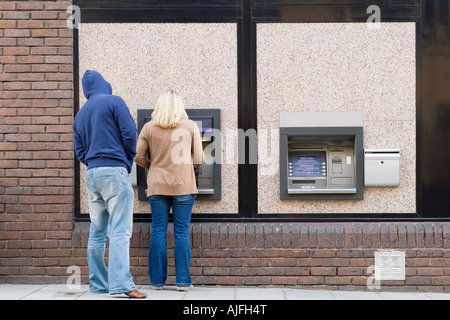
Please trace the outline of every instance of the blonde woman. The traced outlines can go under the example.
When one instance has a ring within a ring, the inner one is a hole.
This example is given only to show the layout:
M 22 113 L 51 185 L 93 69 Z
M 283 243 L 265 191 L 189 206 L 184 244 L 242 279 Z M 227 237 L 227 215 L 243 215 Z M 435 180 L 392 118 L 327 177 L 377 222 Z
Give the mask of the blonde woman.
M 135 161 L 139 165 L 149 170 L 147 181 L 147 194 L 151 208 L 152 216 L 152 231 L 148 256 L 149 274 L 152 286 L 156 289 L 160 289 L 164 287 L 167 276 L 167 259 L 166 236 L 170 209 L 172 207 L 175 238 L 175 253 L 176 283 L 178 291 L 186 291 L 193 287 L 190 274 L 190 250 L 189 227 L 193 205 L 198 192 L 195 179 L 194 166 L 199 168 L 204 160 L 201 137 L 197 124 L 188 118 L 182 100 L 174 91 L 170 90 L 160 96 L 152 116 L 152 120 L 143 127 L 139 136 Z M 149 150 L 150 160 L 145 156 Z

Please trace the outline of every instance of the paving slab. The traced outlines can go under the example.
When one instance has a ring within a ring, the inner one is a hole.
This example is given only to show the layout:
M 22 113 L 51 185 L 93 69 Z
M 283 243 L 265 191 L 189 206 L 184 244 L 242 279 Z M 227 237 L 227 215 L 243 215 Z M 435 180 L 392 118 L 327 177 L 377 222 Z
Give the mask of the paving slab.
M 310 290 L 292 289 L 286 288 L 284 290 L 286 297 L 287 300 L 335 300 L 335 298 L 331 293 L 330 291 L 320 290 Z
M 286 297 L 284 293 L 283 288 L 241 288 L 237 287 L 236 290 L 236 300 L 286 300 Z
M 336 291 L 330 290 L 307 290 L 299 288 L 277 287 L 231 287 L 209 286 L 196 286 L 191 291 L 185 292 L 178 292 L 175 286 L 168 286 L 161 290 L 154 290 L 149 286 L 138 286 L 137 289 L 148 294 L 148 298 L 143 300 L 178 300 L 182 301 L 209 300 L 257 300 L 261 301 L 280 300 L 450 300 L 450 293 L 408 292 L 355 291 L 350 291 L 340 290 Z M 105 300 L 126 301 L 131 299 L 124 295 L 96 294 L 89 293 L 89 285 L 83 285 L 77 289 L 71 289 L 64 285 L 26 285 L 0 284 L 0 300 Z

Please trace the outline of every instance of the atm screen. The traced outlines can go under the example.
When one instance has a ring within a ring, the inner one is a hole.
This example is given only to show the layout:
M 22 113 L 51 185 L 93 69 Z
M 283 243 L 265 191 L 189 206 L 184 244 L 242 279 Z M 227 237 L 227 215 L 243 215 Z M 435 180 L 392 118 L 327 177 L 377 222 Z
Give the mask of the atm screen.
M 211 116 L 192 116 L 188 118 L 195 122 L 199 128 L 200 132 L 203 134 L 208 131 L 211 131 L 213 128 L 213 117 Z M 145 119 L 145 123 L 149 122 L 152 120 L 151 116 L 146 116 Z
M 192 116 L 188 118 L 197 123 L 201 133 L 204 134 L 204 133 L 213 129 L 213 117 L 211 116 Z
M 307 177 L 322 176 L 322 163 L 321 156 L 292 156 L 292 176 L 303 177 Z

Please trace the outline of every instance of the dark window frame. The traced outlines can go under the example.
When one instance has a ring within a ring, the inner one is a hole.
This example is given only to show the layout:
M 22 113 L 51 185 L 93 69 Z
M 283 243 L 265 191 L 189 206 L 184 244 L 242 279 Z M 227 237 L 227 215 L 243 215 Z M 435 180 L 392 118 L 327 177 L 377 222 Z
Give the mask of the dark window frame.
M 430 70 L 436 70 L 431 52 L 427 48 L 444 48 L 450 46 L 449 37 L 445 38 L 435 30 L 449 28 L 449 0 L 436 1 L 432 0 L 236 0 L 174 0 L 169 2 L 160 0 L 74 0 L 73 4 L 81 7 L 81 23 L 149 23 L 190 23 L 231 22 L 237 24 L 238 37 L 238 127 L 244 130 L 252 128 L 257 130 L 256 36 L 256 27 L 258 23 L 287 22 L 308 23 L 315 22 L 365 22 L 371 14 L 366 13 L 369 5 L 378 5 L 381 9 L 381 18 L 383 22 L 415 22 L 417 31 L 416 38 L 417 82 L 417 146 L 416 211 L 408 214 L 373 214 L 369 213 L 363 214 L 258 214 L 258 189 L 257 164 L 239 164 L 239 211 L 235 214 L 194 214 L 192 218 L 193 222 L 272 222 L 326 222 L 389 221 L 437 221 L 450 220 L 450 185 L 448 167 L 442 176 L 438 174 L 450 161 L 450 151 L 445 150 L 439 153 L 437 147 L 427 142 L 432 137 L 440 137 L 442 142 L 449 136 L 448 127 L 439 122 L 439 116 L 448 117 L 450 103 L 450 99 L 440 94 L 437 88 L 443 85 L 450 85 L 450 81 L 443 78 L 437 80 L 430 75 Z M 79 108 L 78 30 L 74 29 L 74 115 Z M 80 212 L 80 176 L 79 163 L 75 158 L 75 220 L 89 220 L 88 215 Z M 135 221 L 151 221 L 151 214 L 135 214 Z M 442 98 L 441 105 L 429 105 L 427 101 L 438 100 Z M 428 163 L 437 164 L 430 166 L 424 166 Z

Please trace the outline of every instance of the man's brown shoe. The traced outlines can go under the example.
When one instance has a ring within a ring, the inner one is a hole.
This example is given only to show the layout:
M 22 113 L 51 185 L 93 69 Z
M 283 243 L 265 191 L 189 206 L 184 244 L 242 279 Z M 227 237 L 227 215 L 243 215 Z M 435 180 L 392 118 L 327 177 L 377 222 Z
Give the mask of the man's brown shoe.
M 136 299 L 142 299 L 147 297 L 147 294 L 145 293 L 140 292 L 136 289 L 129 292 L 127 292 L 124 294 L 131 298 Z

